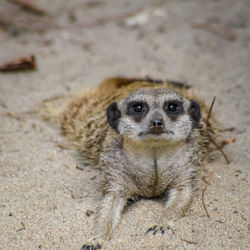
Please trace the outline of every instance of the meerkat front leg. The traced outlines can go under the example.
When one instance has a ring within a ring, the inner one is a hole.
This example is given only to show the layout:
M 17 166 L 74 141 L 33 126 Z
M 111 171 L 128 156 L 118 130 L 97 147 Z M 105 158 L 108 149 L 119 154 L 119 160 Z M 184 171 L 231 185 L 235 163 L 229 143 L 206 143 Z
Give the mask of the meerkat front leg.
M 106 194 L 101 202 L 98 213 L 96 219 L 94 234 L 94 239 L 90 242 L 85 243 L 81 250 L 94 249 L 98 249 L 102 248 L 103 243 L 111 238 L 117 225 L 119 224 L 121 217 L 122 212 L 126 204 L 127 200 L 126 196 L 121 192 L 122 193 L 116 192 L 110 192 Z
M 171 230 L 173 234 L 174 232 L 174 222 L 184 216 L 185 213 L 188 208 L 189 207 L 192 200 L 193 194 L 193 189 L 191 183 L 185 184 L 187 185 L 180 186 L 176 186 L 170 187 L 167 193 L 167 200 L 164 205 L 165 205 L 163 212 L 158 220 L 158 224 L 151 227 L 147 230 L 147 233 L 152 231 L 154 235 L 159 232 L 160 233 L 164 234 L 166 230 L 166 229 Z
M 101 203 L 96 223 L 96 231 L 97 237 L 106 240 L 111 238 L 113 234 L 115 229 L 119 223 L 120 221 L 122 212 L 126 204 L 128 196 L 127 198 L 123 193 L 111 192 L 107 194 L 106 194 L 103 199 Z
M 182 217 L 188 208 L 191 202 L 193 194 L 193 189 L 191 185 L 183 185 L 185 186 L 178 187 L 174 187 L 170 189 L 168 195 L 168 199 L 165 205 L 165 208 L 163 214 L 164 221 L 174 222 L 176 220 Z

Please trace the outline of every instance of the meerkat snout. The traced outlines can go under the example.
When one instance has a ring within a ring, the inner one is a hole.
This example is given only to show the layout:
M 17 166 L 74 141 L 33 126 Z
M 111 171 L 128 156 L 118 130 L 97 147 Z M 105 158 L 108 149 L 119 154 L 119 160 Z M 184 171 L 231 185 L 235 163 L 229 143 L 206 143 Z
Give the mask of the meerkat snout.
M 160 113 L 156 112 L 156 114 L 155 112 L 151 118 L 150 123 L 150 132 L 154 134 L 164 133 L 162 132 L 164 132 L 164 128 L 165 128 L 163 119 Z

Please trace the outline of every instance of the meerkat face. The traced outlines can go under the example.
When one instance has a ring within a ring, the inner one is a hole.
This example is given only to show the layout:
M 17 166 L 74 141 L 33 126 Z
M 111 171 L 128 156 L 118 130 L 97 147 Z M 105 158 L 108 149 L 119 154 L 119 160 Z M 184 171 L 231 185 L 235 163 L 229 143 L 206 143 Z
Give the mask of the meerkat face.
M 160 89 L 140 89 L 132 93 L 126 98 L 117 103 L 115 102 L 109 105 L 107 112 L 107 116 L 110 126 L 122 135 L 124 135 L 133 140 L 151 140 L 158 141 L 163 140 L 176 141 L 185 140 L 190 134 L 194 128 L 198 125 L 200 118 L 200 107 L 198 103 L 188 100 L 173 90 L 164 88 Z

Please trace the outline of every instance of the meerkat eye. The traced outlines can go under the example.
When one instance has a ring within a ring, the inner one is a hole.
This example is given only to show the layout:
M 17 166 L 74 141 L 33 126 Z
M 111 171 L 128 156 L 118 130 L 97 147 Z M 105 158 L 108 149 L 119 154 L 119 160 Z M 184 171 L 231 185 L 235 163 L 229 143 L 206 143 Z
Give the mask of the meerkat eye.
M 175 101 L 169 101 L 164 104 L 164 109 L 168 116 L 173 117 L 175 117 L 183 113 L 183 104 L 179 101 L 173 100 Z
M 128 105 L 127 114 L 135 118 L 140 118 L 144 116 L 148 111 L 148 105 L 146 103 L 142 102 L 132 102 Z
M 143 111 L 143 105 L 139 103 L 137 104 L 135 104 L 134 107 L 133 107 L 135 112 L 139 112 L 138 113 Z
M 178 108 L 178 105 L 175 103 L 169 103 L 168 106 L 168 111 L 172 112 L 176 112 Z

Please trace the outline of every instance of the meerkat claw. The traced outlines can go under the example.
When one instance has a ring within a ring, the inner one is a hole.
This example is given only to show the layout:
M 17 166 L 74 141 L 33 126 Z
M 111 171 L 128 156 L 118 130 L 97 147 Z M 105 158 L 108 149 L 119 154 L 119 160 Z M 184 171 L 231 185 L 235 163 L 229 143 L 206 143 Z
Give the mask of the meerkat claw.
M 171 234 L 174 234 L 174 231 L 172 227 L 168 225 L 164 227 L 164 226 L 159 225 L 155 225 L 151 227 L 146 231 L 145 235 L 146 235 L 151 232 L 152 234 L 153 235 L 160 234 L 164 235 L 167 230 L 169 230 L 173 233 Z
M 98 244 L 99 243 L 95 244 L 90 244 L 86 243 L 88 244 L 84 244 L 81 248 L 80 250 L 97 250 L 102 248 L 102 245 Z

